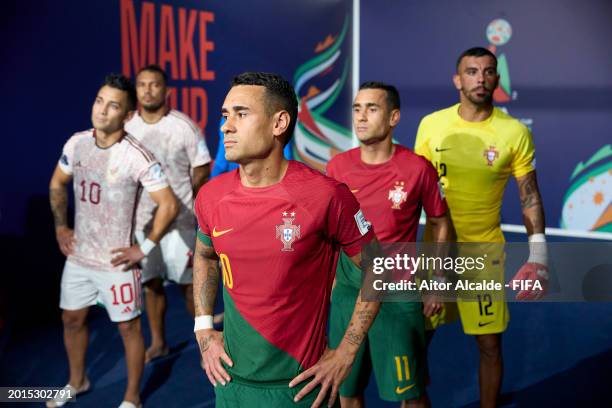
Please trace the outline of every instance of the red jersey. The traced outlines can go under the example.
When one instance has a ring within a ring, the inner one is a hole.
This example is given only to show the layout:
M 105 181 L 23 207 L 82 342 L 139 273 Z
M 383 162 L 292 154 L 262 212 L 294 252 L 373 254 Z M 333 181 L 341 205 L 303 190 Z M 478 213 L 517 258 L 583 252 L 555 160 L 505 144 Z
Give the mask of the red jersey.
M 360 148 L 355 148 L 335 156 L 327 165 L 327 174 L 348 186 L 359 202 L 367 220 L 372 223 L 379 241 L 387 243 L 416 241 L 418 223 L 422 208 L 429 217 L 438 217 L 447 212 L 447 206 L 439 186 L 437 172 L 430 162 L 405 147 L 396 144 L 392 158 L 385 163 L 373 165 L 364 163 L 360 157 Z
M 331 290 L 340 249 L 350 256 L 356 255 L 364 244 L 373 238 L 369 223 L 364 219 L 357 201 L 346 186 L 298 162 L 290 161 L 285 175 L 279 183 L 264 188 L 249 188 L 242 185 L 238 170 L 223 174 L 204 185 L 196 197 L 195 210 L 199 226 L 198 239 L 213 246 L 222 264 L 225 309 L 224 336 L 226 350 L 234 362 L 234 366 L 228 369 L 234 378 L 253 382 L 288 381 L 301 371 L 310 367 L 319 360 L 326 346 L 325 338 Z

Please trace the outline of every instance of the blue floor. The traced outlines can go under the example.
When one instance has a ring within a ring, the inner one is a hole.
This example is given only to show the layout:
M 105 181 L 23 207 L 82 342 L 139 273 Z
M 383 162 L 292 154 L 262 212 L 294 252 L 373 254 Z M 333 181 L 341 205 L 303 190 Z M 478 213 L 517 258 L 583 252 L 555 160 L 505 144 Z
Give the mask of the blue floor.
M 503 339 L 505 363 L 502 402 L 503 407 L 612 406 L 610 390 L 612 383 L 612 303 L 559 303 L 525 304 L 509 303 L 511 320 Z M 171 351 L 170 355 L 146 366 L 141 388 L 143 401 L 146 407 L 214 407 L 214 391 L 199 366 L 197 347 L 192 333 L 193 321 L 188 316 L 177 288 L 171 284 L 167 289 L 169 304 L 167 319 L 167 335 Z M 58 311 L 51 323 L 31 325 L 23 321 L 9 323 L 0 333 L 0 386 L 62 386 L 68 378 L 68 369 L 62 339 L 62 329 Z M 478 407 L 477 348 L 472 337 L 463 335 L 460 324 L 456 323 L 440 328 L 434 337 L 430 350 L 430 367 L 432 382 L 428 390 L 434 407 Z M 118 333 L 103 309 L 93 307 L 89 315 L 90 343 L 87 358 L 88 375 L 93 385 L 93 391 L 79 397 L 75 407 L 115 407 L 120 403 L 126 381 L 122 344 Z M 366 391 L 368 407 L 396 407 L 397 404 L 385 403 L 378 400 L 373 378 Z M 148 344 L 148 327 L 143 318 L 145 339 Z M 15 406 L 24 407 L 42 405 L 21 403 Z
M 611 406 L 608 389 L 612 383 L 612 304 L 551 304 L 510 304 L 511 323 L 504 337 L 505 374 L 502 401 L 508 407 Z M 142 397 L 146 407 L 199 407 L 214 406 L 213 391 L 199 366 L 196 345 L 191 332 L 192 322 L 184 309 L 176 286 L 169 286 L 169 308 L 167 318 L 170 355 L 146 366 L 142 387 Z M 4 348 L 1 361 L 0 382 L 1 386 L 61 386 L 67 381 L 68 369 L 63 348 L 61 325 L 12 332 Z M 478 407 L 477 358 L 476 344 L 471 337 L 463 335 L 459 324 L 451 324 L 438 330 L 431 345 L 430 360 L 432 383 L 428 390 L 434 407 Z M 93 391 L 79 397 L 76 406 L 85 407 L 116 406 L 120 402 L 125 384 L 125 372 L 122 346 L 119 334 L 102 309 L 92 308 L 90 316 L 90 346 L 87 357 L 88 375 L 93 384 Z M 378 401 L 373 379 L 366 392 L 369 407 L 391 407 L 396 405 Z

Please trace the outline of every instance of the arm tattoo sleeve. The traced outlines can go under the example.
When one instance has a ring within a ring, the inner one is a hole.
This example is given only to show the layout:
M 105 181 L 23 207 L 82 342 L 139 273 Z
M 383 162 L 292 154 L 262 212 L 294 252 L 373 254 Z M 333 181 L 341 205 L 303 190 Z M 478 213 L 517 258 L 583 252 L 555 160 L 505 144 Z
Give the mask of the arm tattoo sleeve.
M 194 287 L 194 298 L 196 315 L 203 315 L 212 314 L 213 311 L 219 283 L 219 271 L 218 260 L 213 248 L 205 246 L 198 241 L 196 248 L 194 259 L 194 277 L 193 281 Z
M 55 226 L 58 227 L 67 225 L 67 208 L 68 194 L 66 188 L 52 188 L 49 190 L 51 210 L 53 214 Z
M 521 179 L 518 183 L 521 206 L 524 210 L 540 204 L 540 196 L 537 184 L 537 181 L 535 172 L 531 172 Z
M 536 173 L 534 171 L 521 178 L 518 182 L 519 193 L 523 216 L 523 220 L 529 236 L 534 233 L 544 232 L 545 220 L 543 206 L 537 182 Z

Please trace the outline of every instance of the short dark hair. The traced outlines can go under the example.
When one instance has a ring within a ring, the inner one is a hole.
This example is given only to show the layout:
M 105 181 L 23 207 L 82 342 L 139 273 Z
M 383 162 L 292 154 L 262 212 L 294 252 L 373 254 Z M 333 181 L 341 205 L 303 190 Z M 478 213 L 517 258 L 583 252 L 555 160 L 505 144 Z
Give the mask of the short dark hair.
M 102 86 L 108 86 L 112 88 L 118 89 L 127 93 L 128 107 L 129 111 L 136 109 L 136 105 L 137 97 L 135 88 L 132 82 L 125 76 L 121 74 L 115 73 L 111 73 L 106 76 L 104 82 Z
M 165 86 L 167 83 L 168 78 L 166 73 L 159 65 L 155 64 L 151 64 L 142 68 L 137 72 L 136 77 L 142 73 L 142 72 L 147 71 L 157 73 L 162 77 Z
M 231 85 L 232 87 L 236 86 L 245 85 L 264 86 L 267 101 L 266 104 L 266 109 L 270 115 L 280 110 L 286 110 L 290 116 L 290 121 L 289 126 L 285 133 L 284 146 L 289 142 L 293 134 L 296 124 L 298 107 L 296 94 L 292 85 L 285 79 L 279 75 L 271 73 L 261 72 L 245 72 L 233 78 Z
M 497 67 L 497 59 L 494 53 L 486 48 L 482 47 L 473 47 L 464 51 L 458 58 L 456 64 L 456 71 L 459 72 L 459 66 L 461 62 L 464 57 L 477 57 L 490 56 L 495 62 Z
M 368 89 L 380 89 L 386 91 L 386 99 L 387 103 L 391 110 L 396 109 L 400 109 L 400 105 L 401 106 L 399 93 L 396 87 L 382 82 L 371 81 L 365 82 L 360 85 L 359 90 Z

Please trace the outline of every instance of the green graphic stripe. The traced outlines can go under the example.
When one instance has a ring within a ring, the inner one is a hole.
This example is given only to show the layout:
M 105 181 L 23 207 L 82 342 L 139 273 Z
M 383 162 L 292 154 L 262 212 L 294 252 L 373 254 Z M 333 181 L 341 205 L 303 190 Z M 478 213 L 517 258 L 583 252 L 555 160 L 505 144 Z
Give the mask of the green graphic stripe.
M 286 387 L 289 381 L 301 371 L 301 366 L 292 356 L 272 344 L 267 340 L 252 326 L 241 315 L 229 293 L 224 286 L 223 295 L 225 313 L 224 326 L 224 338 L 226 351 L 234 363 L 233 367 L 226 367 L 233 378 L 238 381 L 249 383 L 266 383 L 271 386 L 280 385 Z
M 318 65 L 332 56 L 340 47 L 348 30 L 348 15 L 345 19 L 341 33 L 334 43 L 334 45 L 320 55 L 308 61 L 299 67 L 298 68 L 294 76 L 294 84 L 297 83 L 299 78 L 306 72 L 312 68 Z
M 210 237 L 205 234 L 198 229 L 197 234 L 198 239 L 205 245 L 211 247 L 213 247 L 212 241 Z
M 346 60 L 344 66 L 342 74 L 339 83 L 339 85 L 331 96 L 322 104 L 317 108 L 313 109 L 315 113 L 322 114 L 324 113 L 334 104 L 341 92 L 344 87 L 346 79 L 348 75 L 348 60 Z
M 319 122 L 332 129 L 344 136 L 350 139 L 352 138 L 352 134 L 350 130 L 336 123 L 331 121 L 315 112 L 312 112 L 312 115 L 315 120 L 315 122 Z
M 292 146 L 293 159 L 300 162 L 304 162 L 303 161 L 295 143 L 293 143 Z
M 329 145 L 317 137 L 306 128 L 302 123 L 303 122 L 298 122 L 297 125 L 302 131 L 305 136 L 309 139 L 314 141 L 322 146 L 326 147 L 330 147 L 330 145 Z
M 572 174 L 570 178 L 570 181 L 580 172 L 585 168 L 590 166 L 596 162 L 600 160 L 604 159 L 612 155 L 612 145 L 605 145 L 600 149 L 585 163 L 581 162 L 577 165 Z
M 500 83 L 504 91 L 511 97 L 511 86 L 510 77 L 509 73 L 507 60 L 504 53 L 498 57 L 498 73 L 500 76 Z
M 609 224 L 604 225 L 601 227 L 596 229 L 595 231 L 600 232 L 607 232 L 612 233 L 612 223 L 607 223 Z
M 580 177 L 577 181 L 572 184 L 566 193 L 563 199 L 563 203 L 565 204 L 571 194 L 575 191 L 583 184 L 587 182 L 589 178 L 597 176 L 608 171 L 610 167 L 603 165 Z

